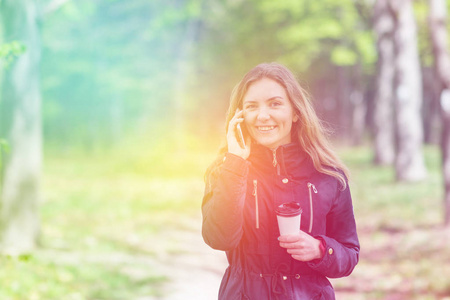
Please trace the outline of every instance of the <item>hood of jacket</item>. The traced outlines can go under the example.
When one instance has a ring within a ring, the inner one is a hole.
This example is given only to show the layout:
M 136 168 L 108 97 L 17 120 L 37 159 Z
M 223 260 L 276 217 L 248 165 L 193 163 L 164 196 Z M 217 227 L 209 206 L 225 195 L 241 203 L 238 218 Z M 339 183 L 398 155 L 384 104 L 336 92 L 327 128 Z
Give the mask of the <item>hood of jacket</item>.
M 249 157 L 247 160 L 257 169 L 268 174 L 285 175 L 297 180 L 301 180 L 309 177 L 316 171 L 309 155 L 302 149 L 298 143 L 294 142 L 288 144 L 282 145 L 273 150 L 259 144 L 252 144 L 251 152 Z

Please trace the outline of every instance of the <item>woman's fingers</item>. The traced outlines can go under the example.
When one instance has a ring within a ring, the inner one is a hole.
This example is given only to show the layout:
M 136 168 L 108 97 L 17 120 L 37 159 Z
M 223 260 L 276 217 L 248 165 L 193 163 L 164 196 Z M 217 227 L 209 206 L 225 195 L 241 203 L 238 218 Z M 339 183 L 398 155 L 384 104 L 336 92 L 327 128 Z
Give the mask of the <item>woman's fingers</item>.
M 286 243 L 291 243 L 299 241 L 301 238 L 300 232 L 299 234 L 292 235 L 283 235 L 279 236 L 278 240 L 281 242 Z
M 280 246 L 286 249 L 287 251 L 294 259 L 302 261 L 308 261 L 320 257 L 320 249 L 319 247 L 320 241 L 316 239 L 308 234 L 302 231 L 297 235 L 285 235 L 278 238 L 280 242 Z
M 242 110 L 237 109 L 233 117 L 230 121 L 228 125 L 227 139 L 228 147 L 228 152 L 240 156 L 245 159 L 247 159 L 250 153 L 250 141 L 248 141 L 246 137 L 242 137 L 239 135 L 237 125 L 244 121 L 243 112 Z M 245 142 L 242 140 L 245 138 Z
M 243 115 L 243 111 L 238 109 L 237 109 L 234 116 L 233 117 L 230 121 L 229 124 L 229 133 L 231 128 L 233 132 L 237 129 L 236 128 L 237 124 L 243 122 L 244 120 Z
M 302 238 L 300 234 L 296 235 L 283 235 L 278 238 L 280 246 L 281 247 L 288 249 L 295 249 L 300 248 L 302 247 L 301 242 L 302 242 Z

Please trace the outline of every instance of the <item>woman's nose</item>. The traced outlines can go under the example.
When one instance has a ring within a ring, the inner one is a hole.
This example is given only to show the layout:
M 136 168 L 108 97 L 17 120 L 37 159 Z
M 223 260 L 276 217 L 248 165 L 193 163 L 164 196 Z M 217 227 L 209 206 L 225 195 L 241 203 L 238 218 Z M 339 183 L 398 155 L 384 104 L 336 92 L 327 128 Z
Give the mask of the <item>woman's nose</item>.
M 270 119 L 270 115 L 267 111 L 266 109 L 260 109 L 258 113 L 257 119 L 260 121 L 266 121 Z

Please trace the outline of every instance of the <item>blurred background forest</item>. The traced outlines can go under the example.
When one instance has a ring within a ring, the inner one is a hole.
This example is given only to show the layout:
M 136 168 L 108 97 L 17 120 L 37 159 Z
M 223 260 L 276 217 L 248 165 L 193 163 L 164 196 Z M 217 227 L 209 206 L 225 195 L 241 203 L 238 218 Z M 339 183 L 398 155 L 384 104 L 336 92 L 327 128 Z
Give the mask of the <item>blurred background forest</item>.
M 362 247 L 361 261 L 352 276 L 334 282 L 339 299 L 450 299 L 450 231 L 450 64 L 447 39 L 449 28 L 446 14 L 450 1 L 438 0 L 288 0 L 284 1 L 246 0 L 0 0 L 0 251 L 1 299 L 211 299 L 204 290 L 211 288 L 214 295 L 218 287 L 208 281 L 209 276 L 220 279 L 223 261 L 214 257 L 207 259 L 214 251 L 203 247 L 199 230 L 204 171 L 215 156 L 224 135 L 225 115 L 232 88 L 250 68 L 262 62 L 277 61 L 289 67 L 309 92 L 319 115 L 331 133 L 331 138 L 353 174 L 351 185 Z M 175 291 L 173 284 L 183 272 L 196 275 L 190 288 L 199 287 L 198 293 L 188 297 L 187 290 Z

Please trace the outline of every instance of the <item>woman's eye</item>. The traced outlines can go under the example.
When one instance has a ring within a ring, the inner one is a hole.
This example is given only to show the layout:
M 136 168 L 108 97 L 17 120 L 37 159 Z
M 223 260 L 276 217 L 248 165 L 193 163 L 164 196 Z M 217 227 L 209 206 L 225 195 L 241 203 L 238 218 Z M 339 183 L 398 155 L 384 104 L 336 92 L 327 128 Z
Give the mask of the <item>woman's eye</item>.
M 270 104 L 274 107 L 282 105 L 282 103 L 278 101 L 275 101 Z
M 246 105 L 244 109 L 255 109 L 256 107 L 256 105 L 247 105 L 247 107 Z

